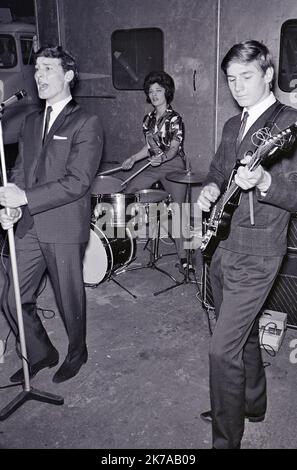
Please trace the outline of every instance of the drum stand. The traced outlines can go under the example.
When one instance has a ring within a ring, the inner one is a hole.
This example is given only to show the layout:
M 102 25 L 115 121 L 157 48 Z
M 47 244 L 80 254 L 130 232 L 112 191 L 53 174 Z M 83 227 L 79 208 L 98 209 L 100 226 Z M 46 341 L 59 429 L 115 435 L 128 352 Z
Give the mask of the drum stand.
M 131 292 L 125 287 L 117 281 L 114 277 L 115 276 L 119 275 L 127 271 L 125 268 L 121 269 L 120 267 L 118 270 L 108 276 L 106 280 L 109 281 L 111 280 L 128 293 L 134 298 L 135 298 L 136 300 L 137 296 Z M 100 282 L 98 283 L 84 283 L 85 287 L 95 288 L 96 286 L 97 288 L 100 283 Z
M 134 298 L 137 299 L 137 296 L 130 291 L 116 280 L 114 277 L 115 276 L 112 276 L 108 278 L 108 281 L 111 280 L 117 284 L 120 287 L 128 293 Z M 121 274 L 127 271 L 127 269 L 122 269 L 124 270 L 120 270 L 116 273 L 114 273 L 115 275 L 116 276 Z
M 170 290 L 185 284 L 195 284 L 200 291 L 199 285 L 197 280 L 195 270 L 194 273 L 195 280 L 190 279 L 189 275 L 190 271 L 189 267 L 192 262 L 192 248 L 187 248 L 189 249 L 185 249 L 186 255 L 186 270 L 184 274 L 184 279 L 179 282 L 175 280 L 175 285 L 171 286 L 159 291 L 155 292 L 154 295 L 156 296 L 162 293 L 164 293 Z M 188 242 L 189 240 L 190 217 L 191 199 L 191 180 L 185 180 L 187 185 L 186 188 L 185 206 L 188 211 L 186 219 L 187 235 Z M 171 180 L 178 182 L 176 178 Z M 170 179 L 170 175 L 168 175 L 167 179 Z M 180 181 L 181 183 L 185 181 Z M 190 169 L 189 172 L 190 175 Z
M 153 239 L 152 238 L 148 238 L 143 249 L 143 250 L 147 249 L 150 253 L 155 252 L 154 260 L 155 262 L 164 257 L 169 256 L 177 255 L 177 251 L 176 250 L 173 252 L 168 253 L 164 253 L 160 254 L 159 251 L 159 245 L 161 228 L 162 228 L 160 221 L 159 223 L 160 223 L 158 239 L 156 247 L 152 246 Z M 170 233 L 167 234 L 172 243 L 174 246 L 174 239 Z M 148 247 L 149 244 L 151 244 L 151 247 Z
M 157 262 L 161 257 L 159 254 L 159 246 L 161 226 L 160 215 L 158 211 L 157 216 L 157 222 L 156 227 L 157 229 L 154 237 L 150 237 L 147 241 L 144 248 L 145 250 L 149 242 L 151 246 L 149 250 L 150 256 L 149 261 L 146 265 L 131 267 L 126 270 L 129 271 L 149 268 L 154 269 L 158 271 L 171 278 L 176 285 L 178 282 L 172 275 L 163 269 L 157 266 Z

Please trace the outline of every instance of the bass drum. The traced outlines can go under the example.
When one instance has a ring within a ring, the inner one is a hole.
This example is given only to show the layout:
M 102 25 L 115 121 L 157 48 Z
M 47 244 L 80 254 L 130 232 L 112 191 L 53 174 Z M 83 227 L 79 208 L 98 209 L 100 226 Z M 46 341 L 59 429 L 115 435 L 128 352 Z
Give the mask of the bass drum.
M 126 238 L 116 238 L 108 239 L 102 230 L 94 224 L 91 224 L 90 238 L 87 246 L 83 263 L 83 276 L 85 285 L 91 287 L 96 286 L 115 273 L 127 266 L 135 258 L 136 250 L 136 241 L 132 237 L 130 230 L 126 228 Z

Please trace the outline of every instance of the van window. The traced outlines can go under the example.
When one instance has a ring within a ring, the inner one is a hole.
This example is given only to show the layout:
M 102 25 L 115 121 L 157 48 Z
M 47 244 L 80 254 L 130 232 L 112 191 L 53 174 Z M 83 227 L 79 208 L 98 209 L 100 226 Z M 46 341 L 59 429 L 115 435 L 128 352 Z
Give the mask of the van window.
M 31 37 L 21 37 L 20 40 L 21 46 L 22 58 L 23 64 L 28 65 L 34 65 L 33 43 L 33 38 Z
M 297 19 L 291 19 L 283 23 L 281 30 L 280 47 L 279 72 L 278 81 L 279 87 L 282 91 L 289 92 L 296 88 L 297 82 Z
M 3 68 L 11 68 L 15 66 L 17 62 L 17 58 L 15 41 L 13 37 L 10 35 L 5 35 L 1 34 L 0 37 L 0 67 Z

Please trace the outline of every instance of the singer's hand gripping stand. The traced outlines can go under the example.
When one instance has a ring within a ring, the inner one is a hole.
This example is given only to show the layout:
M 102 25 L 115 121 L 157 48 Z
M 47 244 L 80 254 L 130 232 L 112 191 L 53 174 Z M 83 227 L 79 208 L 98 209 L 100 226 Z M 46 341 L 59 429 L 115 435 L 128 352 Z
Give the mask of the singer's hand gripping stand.
M 13 227 L 8 230 L 8 237 L 13 280 L 15 296 L 17 315 L 20 343 L 20 347 L 22 358 L 22 363 L 24 375 L 23 391 L 19 394 L 7 405 L 0 411 L 0 422 L 7 418 L 26 401 L 33 400 L 50 403 L 57 405 L 62 405 L 64 401 L 63 397 L 34 389 L 30 385 L 29 369 L 27 355 L 23 320 L 21 302 L 16 256 L 14 234 L 14 230 Z M 1 118 L 6 107 L 16 102 L 26 96 L 25 90 L 23 90 L 18 92 L 0 104 L 0 144 L 1 164 L 3 184 L 4 188 L 7 184 L 7 179 L 5 158 L 3 140 L 3 135 Z M 9 216 L 9 208 L 6 208 L 7 212 Z

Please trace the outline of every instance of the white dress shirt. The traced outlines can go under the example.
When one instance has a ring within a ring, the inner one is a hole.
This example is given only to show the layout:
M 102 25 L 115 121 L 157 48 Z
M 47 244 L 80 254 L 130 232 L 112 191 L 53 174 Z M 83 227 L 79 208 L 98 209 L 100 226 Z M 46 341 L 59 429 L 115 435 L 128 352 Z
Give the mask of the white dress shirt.
M 276 99 L 273 93 L 274 92 L 270 92 L 269 96 L 259 103 L 253 106 L 248 109 L 245 106 L 243 109 L 241 118 L 243 118 L 243 114 L 247 111 L 249 115 L 246 124 L 243 135 L 243 138 L 250 128 L 263 113 L 271 106 L 276 102 Z
M 48 133 L 55 120 L 58 116 L 62 110 L 67 104 L 67 103 L 71 101 L 72 97 L 70 94 L 67 98 L 58 102 L 53 104 L 47 103 L 45 109 L 44 114 L 43 127 L 43 131 L 44 133 L 45 119 L 46 115 L 47 107 L 50 106 L 52 107 L 52 111 L 50 115 L 48 130 Z

